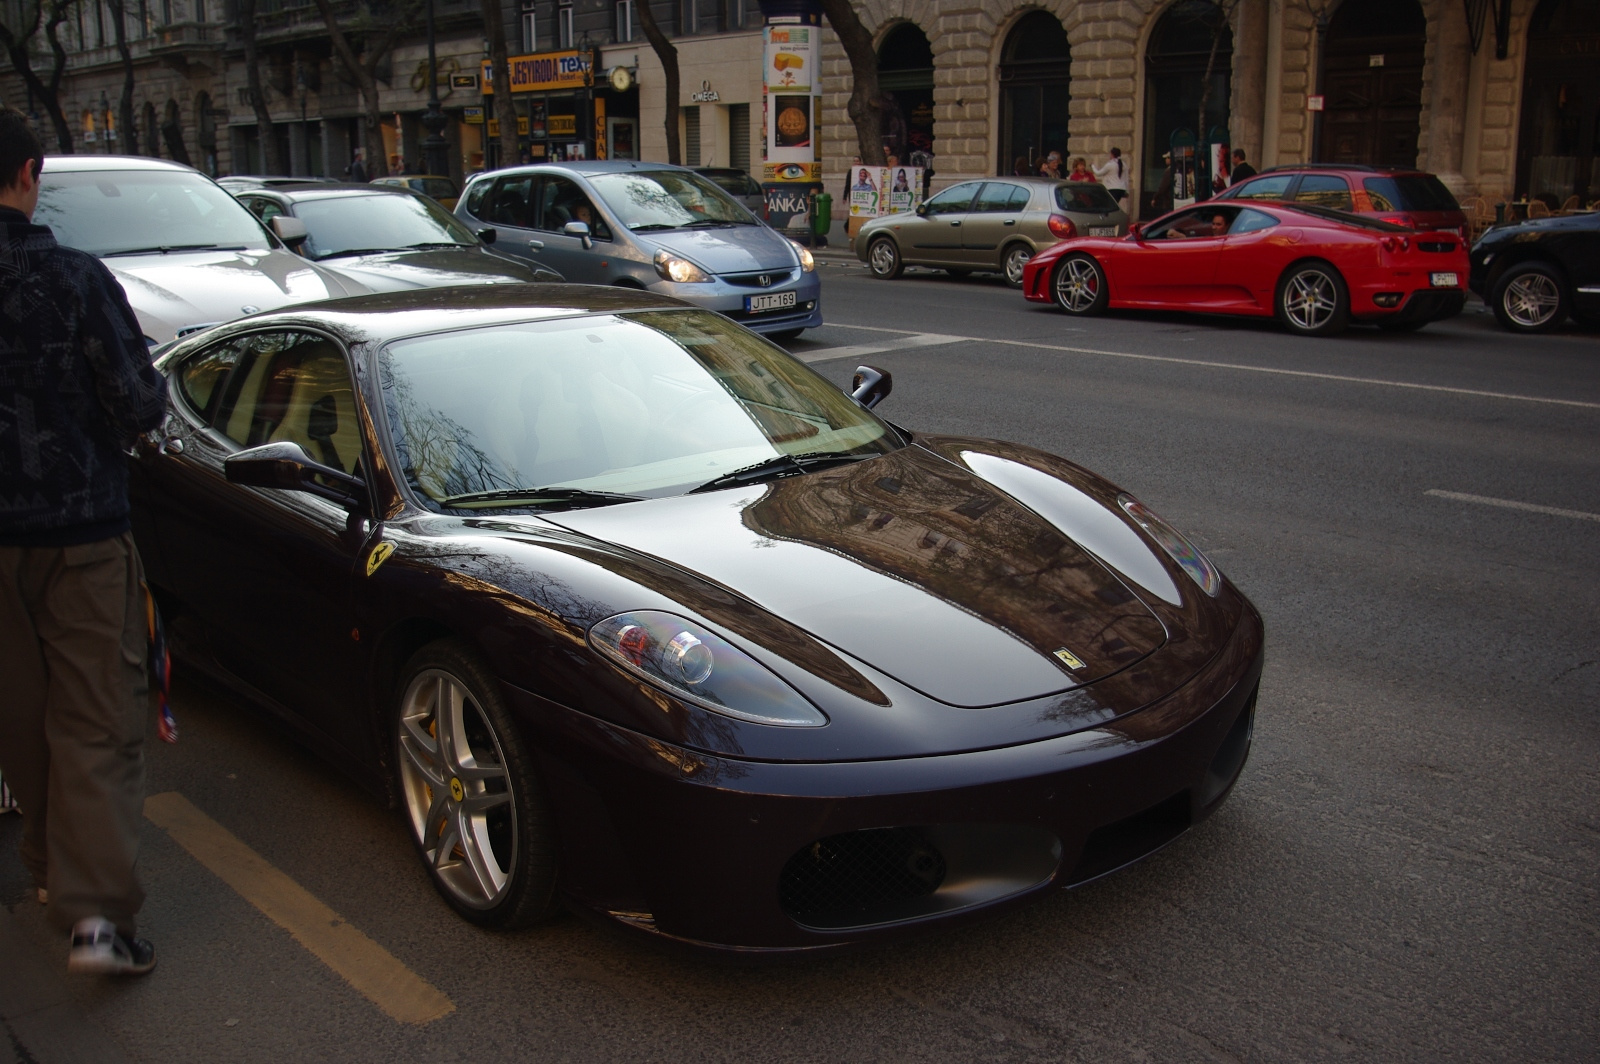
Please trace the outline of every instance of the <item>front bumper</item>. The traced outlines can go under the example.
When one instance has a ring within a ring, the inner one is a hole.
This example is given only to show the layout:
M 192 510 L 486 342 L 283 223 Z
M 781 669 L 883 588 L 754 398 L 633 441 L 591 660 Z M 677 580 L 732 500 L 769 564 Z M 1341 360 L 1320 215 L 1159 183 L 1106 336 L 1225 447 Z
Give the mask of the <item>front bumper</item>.
M 843 763 L 771 763 L 706 755 L 623 730 L 507 685 L 510 701 L 540 751 L 540 770 L 562 839 L 563 889 L 572 901 L 639 931 L 702 948 L 746 954 L 823 950 L 904 935 L 933 924 L 975 917 L 1050 889 L 1079 885 L 1156 851 L 1219 807 L 1248 754 L 1263 656 L 1262 624 L 1256 611 L 1247 608 L 1223 650 L 1176 692 L 1106 725 L 1037 743 L 934 757 Z
M 662 280 L 646 286 L 650 292 L 680 299 L 722 314 L 759 333 L 781 332 L 796 329 L 820 327 L 823 323 L 821 308 L 821 281 L 816 270 L 808 273 L 797 268 L 768 271 L 766 275 L 774 279 L 769 286 L 761 286 L 757 279 L 760 275 L 737 275 L 730 279 L 720 276 L 710 283 L 678 283 Z M 796 294 L 795 308 L 754 313 L 746 311 L 746 297 L 791 292 Z

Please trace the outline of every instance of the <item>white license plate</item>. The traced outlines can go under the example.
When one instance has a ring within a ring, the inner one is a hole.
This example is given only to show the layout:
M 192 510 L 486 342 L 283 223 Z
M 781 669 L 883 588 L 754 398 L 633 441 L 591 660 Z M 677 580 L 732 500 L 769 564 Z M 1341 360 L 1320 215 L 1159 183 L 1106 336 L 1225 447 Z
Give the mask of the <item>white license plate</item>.
M 750 313 L 757 313 L 785 309 L 791 309 L 797 306 L 797 299 L 795 291 L 749 296 L 745 298 L 745 310 Z
M 1431 285 L 1435 287 L 1459 287 L 1459 280 L 1457 272 L 1432 272 L 1430 276 Z
M 1103 237 L 1116 236 L 1116 226 L 1090 226 L 1087 231 L 1089 236 Z

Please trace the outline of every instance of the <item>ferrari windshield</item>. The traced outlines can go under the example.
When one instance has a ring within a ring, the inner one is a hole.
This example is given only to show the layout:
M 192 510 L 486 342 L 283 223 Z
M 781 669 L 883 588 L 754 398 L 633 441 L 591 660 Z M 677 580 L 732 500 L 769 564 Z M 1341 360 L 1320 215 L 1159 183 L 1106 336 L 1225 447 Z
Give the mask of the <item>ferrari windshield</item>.
M 237 199 L 208 179 L 194 172 L 139 169 L 53 172 L 47 167 L 43 174 L 34 222 L 51 227 L 59 243 L 98 256 L 233 249 L 268 250 L 272 245 L 259 222 Z
M 720 316 L 702 310 L 668 310 L 566 317 L 436 334 L 393 342 L 379 354 L 380 378 L 396 455 L 407 480 L 423 504 L 442 509 L 565 508 L 679 494 L 741 482 L 746 475 L 797 473 L 814 462 L 865 459 L 903 446 L 897 433 L 825 379 L 761 338 Z
M 608 173 L 591 176 L 590 181 L 607 205 L 630 230 L 661 230 L 716 225 L 757 225 L 752 214 L 709 180 L 693 172 L 665 170 Z

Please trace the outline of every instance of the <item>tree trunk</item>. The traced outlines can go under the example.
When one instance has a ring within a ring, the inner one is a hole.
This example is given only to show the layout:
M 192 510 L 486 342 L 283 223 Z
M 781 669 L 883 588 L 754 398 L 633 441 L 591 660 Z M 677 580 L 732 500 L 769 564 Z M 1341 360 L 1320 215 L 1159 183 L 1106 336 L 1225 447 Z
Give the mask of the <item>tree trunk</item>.
M 56 65 L 47 84 L 31 66 L 30 46 L 46 18 L 46 0 L 36 0 L 26 11 L 31 11 L 31 18 L 26 21 L 25 32 L 17 33 L 0 20 L 0 40 L 13 66 L 33 96 L 44 105 L 57 137 L 59 152 L 70 155 L 74 150 L 71 129 L 60 106 L 58 90 L 64 65 L 64 50 L 53 48 Z M 49 6 L 51 25 L 58 24 L 64 16 L 62 3 L 56 2 Z
M 499 167 L 515 166 L 520 160 L 516 112 L 510 87 L 509 50 L 503 14 L 499 0 L 482 0 L 483 18 L 489 41 L 492 79 L 496 91 L 492 94 L 492 113 L 498 124 Z M 486 157 L 485 168 L 489 168 Z
M 419 0 L 408 0 L 396 9 L 387 12 L 382 33 L 375 42 L 370 37 L 364 42 L 365 54 L 359 59 L 346 34 L 335 17 L 329 0 L 314 0 L 325 22 L 334 51 L 344 68 L 355 81 L 362 96 L 365 119 L 364 142 L 366 168 L 369 179 L 386 176 L 389 172 L 387 153 L 383 141 L 381 127 L 381 102 L 376 75 L 377 67 L 393 47 L 398 37 L 412 29 L 420 4 Z
M 115 42 L 123 67 L 123 81 L 118 110 L 118 148 L 120 152 L 130 155 L 138 154 L 138 139 L 133 99 L 135 78 L 133 60 L 127 39 L 124 0 L 107 0 L 107 6 L 114 22 Z
M 850 61 L 853 81 L 853 89 L 846 110 L 856 128 L 860 161 L 864 164 L 874 166 L 886 165 L 887 159 L 882 141 L 882 100 L 878 85 L 877 57 L 871 34 L 861 22 L 849 0 L 821 0 L 821 5 L 829 24 L 839 38 Z
M 260 61 L 256 43 L 256 0 L 240 0 L 238 12 L 247 76 L 247 91 L 257 122 L 263 174 L 276 175 L 287 173 L 281 159 L 270 113 L 266 103 L 260 72 Z
M 666 114 L 664 123 L 667 144 L 668 164 L 681 165 L 682 157 L 679 130 L 680 75 L 676 48 L 661 30 L 655 19 L 650 0 L 636 0 L 635 6 L 639 13 L 641 26 L 664 69 Z

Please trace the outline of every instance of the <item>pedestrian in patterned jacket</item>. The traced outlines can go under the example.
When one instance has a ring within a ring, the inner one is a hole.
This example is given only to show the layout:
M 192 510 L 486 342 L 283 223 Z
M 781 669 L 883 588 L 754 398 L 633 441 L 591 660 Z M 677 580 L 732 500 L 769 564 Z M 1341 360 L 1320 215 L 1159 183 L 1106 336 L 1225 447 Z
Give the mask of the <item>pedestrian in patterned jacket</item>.
M 25 822 L 20 851 L 53 923 L 72 935 L 67 967 L 78 972 L 136 974 L 154 967 L 154 947 L 135 936 L 135 917 L 145 897 L 135 872 L 144 787 L 143 746 L 148 715 L 147 636 L 141 565 L 130 531 L 125 448 L 162 421 L 166 382 L 153 370 L 140 327 L 120 286 L 105 266 L 89 254 L 58 246 L 49 228 L 30 222 L 40 191 L 43 149 L 20 112 L 0 109 L 0 678 L 0 772 L 14 795 Z

